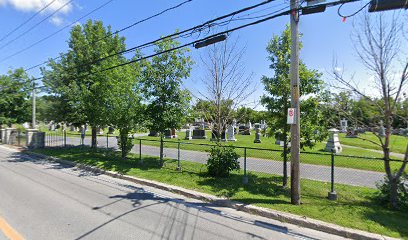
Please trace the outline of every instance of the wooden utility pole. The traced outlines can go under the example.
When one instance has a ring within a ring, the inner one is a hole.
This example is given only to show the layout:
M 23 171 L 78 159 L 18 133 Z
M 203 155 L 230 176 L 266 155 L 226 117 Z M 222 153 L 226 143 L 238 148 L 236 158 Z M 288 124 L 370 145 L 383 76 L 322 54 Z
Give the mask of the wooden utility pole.
M 32 99 L 32 129 L 35 129 L 36 127 L 36 93 L 35 82 L 33 82 Z
M 300 205 L 300 124 L 299 87 L 299 39 L 298 28 L 299 16 L 297 8 L 299 4 L 297 0 L 290 0 L 290 6 L 292 11 L 290 16 L 291 36 L 291 63 L 290 67 L 291 89 L 291 107 L 294 108 L 295 117 L 294 122 L 291 126 L 291 203 L 296 205 Z

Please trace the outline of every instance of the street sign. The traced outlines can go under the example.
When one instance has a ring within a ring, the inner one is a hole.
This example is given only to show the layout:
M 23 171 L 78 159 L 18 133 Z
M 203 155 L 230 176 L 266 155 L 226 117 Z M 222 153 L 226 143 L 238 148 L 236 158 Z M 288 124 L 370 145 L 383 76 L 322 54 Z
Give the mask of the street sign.
M 287 120 L 287 124 L 296 124 L 295 112 L 295 108 L 288 108 Z

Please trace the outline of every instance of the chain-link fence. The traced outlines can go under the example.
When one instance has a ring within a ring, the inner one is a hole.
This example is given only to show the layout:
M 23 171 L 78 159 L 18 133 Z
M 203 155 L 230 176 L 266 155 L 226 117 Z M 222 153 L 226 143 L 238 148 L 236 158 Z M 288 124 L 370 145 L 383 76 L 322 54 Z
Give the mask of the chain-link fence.
M 335 184 L 340 184 L 371 188 L 375 188 L 377 183 L 384 179 L 385 173 L 384 160 L 380 158 L 345 155 L 317 151 L 315 152 L 300 152 L 300 172 L 302 181 L 309 181 L 309 185 L 313 184 L 326 186 L 328 190 L 334 191 Z M 195 143 L 191 141 L 178 141 L 174 139 L 147 138 L 133 138 L 134 145 L 131 151 L 139 161 L 159 162 L 161 140 L 163 145 L 163 151 L 164 165 L 181 171 L 200 164 L 200 171 L 205 172 L 210 149 L 216 145 L 215 143 Z M 237 146 L 227 144 L 222 145 L 233 148 L 239 156 L 240 170 L 233 173 L 241 176 L 243 184 L 259 181 L 266 181 L 274 184 L 289 185 L 291 168 L 290 153 L 284 154 L 282 150 Z M 45 147 L 54 147 L 91 146 L 91 131 L 82 134 L 74 132 L 57 131 L 45 133 Z M 118 151 L 118 142 L 116 136 L 108 134 L 97 134 L 97 146 L 112 151 Z M 25 132 L 16 130 L 9 135 L 8 144 L 25 146 Z M 389 160 L 392 171 L 398 169 L 403 162 L 399 160 Z

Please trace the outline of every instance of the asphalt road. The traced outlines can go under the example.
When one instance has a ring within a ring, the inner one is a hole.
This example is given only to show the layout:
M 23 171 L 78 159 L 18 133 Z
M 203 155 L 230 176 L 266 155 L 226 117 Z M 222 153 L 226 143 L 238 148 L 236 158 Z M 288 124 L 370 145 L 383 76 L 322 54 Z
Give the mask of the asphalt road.
M 336 183 L 373 188 L 376 188 L 376 183 L 384 179 L 385 173 L 370 171 L 353 169 L 349 168 L 335 167 L 335 171 L 334 178 Z M 279 161 L 261 159 L 247 157 L 247 169 L 258 172 L 275 174 L 279 175 L 283 175 L 283 162 Z M 328 166 L 324 166 L 301 163 L 301 178 L 327 182 L 331 182 L 331 168 Z M 186 150 L 180 150 L 180 159 L 182 160 L 202 163 L 206 163 L 208 156 L 206 152 L 202 152 Z M 98 146 L 104 148 L 104 147 L 117 148 L 117 143 L 116 138 L 111 137 L 108 139 L 105 137 L 98 137 Z M 159 148 L 152 146 L 142 145 L 142 155 L 159 156 Z M 165 156 L 169 158 L 177 159 L 178 155 L 177 149 L 173 148 L 165 148 L 164 151 Z M 67 137 L 67 144 L 74 145 L 80 145 L 80 137 Z M 139 154 L 139 146 L 137 143 L 132 150 L 133 153 Z M 91 144 L 91 139 L 86 137 L 85 142 L 86 146 Z M 54 146 L 62 145 L 62 139 L 59 141 L 55 141 Z M 240 162 L 241 168 L 243 168 L 244 159 L 241 157 Z M 308 157 L 321 157 L 317 155 L 311 155 Z M 290 165 L 288 162 L 288 173 L 290 173 Z M 382 167 L 382 163 L 378 162 L 379 167 Z M 324 160 L 330 161 L 329 156 Z
M 0 146 L 0 218 L 5 220 L 10 229 L 5 229 L 4 224 L 0 222 L 0 240 L 6 237 L 17 239 L 9 236 L 11 228 L 16 235 L 26 239 L 43 240 L 50 239 L 54 240 L 63 239 L 161 239 L 229 239 L 233 240 L 242 239 L 343 239 L 339 237 L 236 211 L 232 209 L 216 207 L 212 205 L 178 195 L 152 188 L 135 184 L 103 175 L 95 175 L 82 170 L 31 158 L 16 151 Z

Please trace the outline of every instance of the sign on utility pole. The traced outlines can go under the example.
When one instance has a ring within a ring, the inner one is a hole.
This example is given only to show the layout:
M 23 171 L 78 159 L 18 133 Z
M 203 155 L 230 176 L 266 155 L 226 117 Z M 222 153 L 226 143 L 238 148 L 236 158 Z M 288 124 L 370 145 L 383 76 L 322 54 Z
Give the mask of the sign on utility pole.
M 299 37 L 298 30 L 299 14 L 297 9 L 299 4 L 298 0 L 290 0 L 290 6 L 292 11 L 290 16 L 291 36 L 291 63 L 290 67 L 291 89 L 291 107 L 294 111 L 294 124 L 291 125 L 291 203 L 296 205 L 300 205 L 300 124 L 299 89 Z
M 288 109 L 287 120 L 287 124 L 294 124 L 296 123 L 295 112 L 296 111 L 295 108 L 290 108 Z

